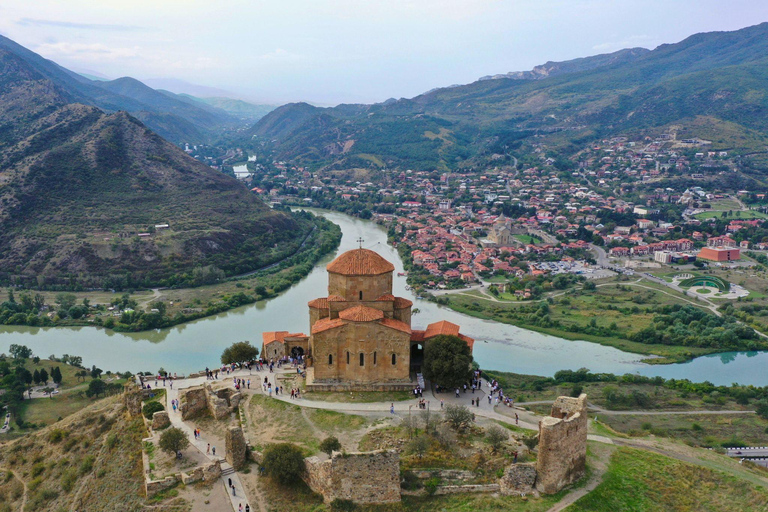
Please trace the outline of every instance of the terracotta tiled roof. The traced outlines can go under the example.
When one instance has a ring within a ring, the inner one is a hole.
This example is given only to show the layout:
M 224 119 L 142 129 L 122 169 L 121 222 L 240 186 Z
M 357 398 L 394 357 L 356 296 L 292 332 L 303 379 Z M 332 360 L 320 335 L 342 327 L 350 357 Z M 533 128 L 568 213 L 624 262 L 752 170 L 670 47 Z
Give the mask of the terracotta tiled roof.
M 396 297 L 394 301 L 394 305 L 395 309 L 401 309 L 413 306 L 413 302 L 407 299 L 400 297 Z
M 308 302 L 308 306 L 312 308 L 319 309 L 326 309 L 329 307 L 328 304 L 328 299 L 324 297 L 320 298 L 318 298 Z
M 374 251 L 360 248 L 360 249 L 351 250 L 344 253 L 327 265 L 327 271 L 330 272 L 345 275 L 377 275 L 394 271 L 394 266 Z
M 384 319 L 384 313 L 380 310 L 360 305 L 343 310 L 339 314 L 339 318 L 350 321 L 359 322 L 368 322 Z
M 460 327 L 457 325 L 447 321 L 441 321 L 435 323 L 429 324 L 425 332 L 425 339 L 431 338 L 431 337 L 439 335 L 451 335 L 458 336 L 459 334 Z
M 288 331 L 276 331 L 272 332 L 262 332 L 262 336 L 264 344 L 268 344 L 275 341 L 284 342 L 285 337 L 289 334 Z
M 395 300 L 395 296 L 391 294 L 385 294 L 375 300 L 380 301 L 393 301 Z
M 424 337 L 425 331 L 421 330 L 412 330 L 411 333 L 411 341 L 419 342 L 423 342 L 425 338 Z
M 344 302 L 345 300 L 345 298 L 338 295 L 330 295 L 327 299 L 328 302 Z
M 307 335 L 303 333 L 290 333 L 287 331 L 276 331 L 272 332 L 263 332 L 262 336 L 264 344 L 268 344 L 272 342 L 277 341 L 284 344 L 285 339 L 288 338 L 307 337 Z
M 339 318 L 333 319 L 325 318 L 318 321 L 312 326 L 311 333 L 316 334 L 323 331 L 339 327 L 345 324 L 343 320 Z
M 403 322 L 393 319 L 388 318 L 384 318 L 379 321 L 380 324 L 409 334 L 410 334 L 411 330 L 409 326 Z

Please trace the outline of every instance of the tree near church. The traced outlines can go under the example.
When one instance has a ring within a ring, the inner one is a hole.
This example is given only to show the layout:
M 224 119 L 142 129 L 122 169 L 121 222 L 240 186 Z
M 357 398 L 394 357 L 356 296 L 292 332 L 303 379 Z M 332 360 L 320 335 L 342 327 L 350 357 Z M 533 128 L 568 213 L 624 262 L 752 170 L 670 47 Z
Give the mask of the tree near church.
M 241 363 L 253 360 L 257 357 L 259 352 L 257 348 L 251 345 L 249 341 L 243 341 L 234 343 L 223 351 L 221 357 L 221 363 L 224 364 Z
M 472 358 L 468 344 L 458 336 L 448 335 L 439 335 L 427 340 L 424 352 L 423 372 L 426 379 L 439 386 L 452 389 L 460 387 L 471 379 L 471 368 Z

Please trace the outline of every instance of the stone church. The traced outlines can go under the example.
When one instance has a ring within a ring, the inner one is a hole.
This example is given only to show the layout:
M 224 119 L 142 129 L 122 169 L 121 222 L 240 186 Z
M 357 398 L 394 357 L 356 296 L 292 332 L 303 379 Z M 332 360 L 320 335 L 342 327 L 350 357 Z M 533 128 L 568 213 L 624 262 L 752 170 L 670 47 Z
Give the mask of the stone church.
M 262 354 L 297 355 L 300 341 L 306 340 L 307 388 L 320 390 L 353 389 L 407 389 L 414 385 L 412 376 L 419 372 L 423 356 L 423 348 L 429 339 L 440 334 L 451 334 L 461 337 L 472 348 L 474 340 L 459 333 L 459 325 L 444 321 L 430 324 L 425 331 L 411 328 L 412 301 L 392 295 L 394 266 L 374 251 L 361 248 L 344 252 L 328 265 L 328 295 L 309 302 L 310 336 L 283 331 L 263 333 L 264 343 Z

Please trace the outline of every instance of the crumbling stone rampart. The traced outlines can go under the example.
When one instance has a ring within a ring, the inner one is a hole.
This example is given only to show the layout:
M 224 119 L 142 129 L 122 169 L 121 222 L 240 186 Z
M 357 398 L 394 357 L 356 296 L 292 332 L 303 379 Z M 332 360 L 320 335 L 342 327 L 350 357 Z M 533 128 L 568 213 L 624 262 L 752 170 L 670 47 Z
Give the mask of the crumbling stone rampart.
M 305 458 L 306 468 L 305 480 L 312 490 L 323 495 L 325 502 L 329 503 L 336 499 L 350 500 L 356 503 L 365 504 L 392 503 L 400 501 L 400 486 L 399 453 L 394 450 L 382 450 L 373 452 L 351 453 L 334 452 L 329 460 L 321 460 L 317 457 Z
M 179 391 L 179 407 L 182 415 L 182 419 L 186 420 L 209 414 L 218 420 L 224 419 L 237 409 L 241 398 L 241 394 L 235 390 L 227 387 L 222 387 L 214 389 L 210 383 L 205 383 L 204 385 L 183 389 Z
M 537 472 L 535 463 L 521 463 L 519 464 L 514 464 L 506 468 L 503 475 L 499 480 L 500 492 L 505 495 L 515 495 L 528 494 L 532 491 L 536 481 Z
M 579 398 L 559 397 L 552 406 L 552 415 L 541 420 L 539 424 L 539 442 L 538 449 L 536 489 L 545 494 L 552 494 L 575 482 L 584 476 L 586 467 L 587 419 L 587 394 L 582 394 Z
M 233 426 L 226 431 L 225 440 L 225 447 L 226 459 L 236 471 L 241 469 L 246 465 L 247 451 L 248 449 L 242 428 L 238 426 Z

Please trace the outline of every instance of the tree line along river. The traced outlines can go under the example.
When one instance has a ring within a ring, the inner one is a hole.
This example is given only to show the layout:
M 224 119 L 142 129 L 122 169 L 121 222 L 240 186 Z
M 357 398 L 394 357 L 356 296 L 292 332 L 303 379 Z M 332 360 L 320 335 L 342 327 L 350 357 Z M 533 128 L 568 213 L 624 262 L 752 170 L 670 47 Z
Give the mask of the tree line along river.
M 307 333 L 309 326 L 307 301 L 327 294 L 327 276 L 325 265 L 342 252 L 358 246 L 356 239 L 363 238 L 363 247 L 375 250 L 395 265 L 394 294 L 413 300 L 420 313 L 413 316 L 413 328 L 425 328 L 427 324 L 441 320 L 447 320 L 460 325 L 462 333 L 475 338 L 474 357 L 482 368 L 551 377 L 557 370 L 587 368 L 594 372 L 626 373 L 713 382 L 718 385 L 743 384 L 768 386 L 768 352 L 730 352 L 700 357 L 686 363 L 667 365 L 649 365 L 639 362 L 643 356 L 589 342 L 567 340 L 505 324 L 474 318 L 424 300 L 418 300 L 406 287 L 405 277 L 396 276 L 404 269 L 396 250 L 386 244 L 386 230 L 374 223 L 334 212 L 316 211 L 341 227 L 343 235 L 339 250 L 320 261 L 308 276 L 275 298 L 167 329 L 136 333 L 118 333 L 95 327 L 69 327 L 43 328 L 0 325 L 0 352 L 6 352 L 12 343 L 28 345 L 39 356 L 70 354 L 82 356 L 84 364 L 114 371 L 155 371 L 162 367 L 171 372 L 186 373 L 217 364 L 222 350 L 233 342 L 248 340 L 260 348 L 262 331 L 284 330 Z

